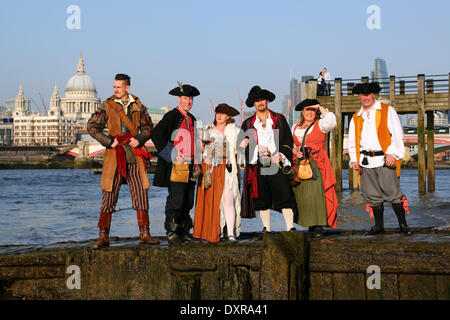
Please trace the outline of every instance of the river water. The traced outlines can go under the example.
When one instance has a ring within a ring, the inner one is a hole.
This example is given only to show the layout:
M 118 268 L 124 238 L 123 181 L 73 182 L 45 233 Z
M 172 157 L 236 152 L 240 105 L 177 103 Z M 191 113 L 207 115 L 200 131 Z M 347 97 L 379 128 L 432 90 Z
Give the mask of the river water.
M 101 202 L 100 175 L 94 174 L 88 170 L 0 170 L 0 245 L 43 245 L 71 241 L 83 241 L 97 238 L 98 233 L 97 224 Z M 450 169 L 436 170 L 436 192 L 422 195 L 418 193 L 418 181 L 417 170 L 402 170 L 401 187 L 408 199 L 411 214 L 406 217 L 410 227 L 427 227 L 448 228 L 450 224 Z M 348 170 L 343 170 L 343 183 L 344 191 L 338 195 L 340 201 L 338 212 L 338 229 L 353 230 L 368 230 L 373 223 L 365 209 L 365 204 L 358 191 L 349 191 L 348 186 Z M 120 237 L 138 237 L 136 213 L 131 207 L 131 200 L 127 184 L 122 186 L 117 207 L 112 219 L 111 236 Z M 167 193 L 167 189 L 152 186 L 149 193 L 151 233 L 156 236 L 165 236 L 164 224 L 164 210 Z M 258 214 L 256 219 L 242 219 L 242 232 L 259 232 L 263 228 Z M 395 215 L 389 204 L 385 207 L 385 228 L 398 228 Z M 280 213 L 272 212 L 272 231 L 286 231 L 283 217 Z M 306 230 L 300 226 L 295 225 L 298 230 Z M 152 174 L 149 181 L 153 181 Z M 190 214 L 193 218 L 193 209 Z

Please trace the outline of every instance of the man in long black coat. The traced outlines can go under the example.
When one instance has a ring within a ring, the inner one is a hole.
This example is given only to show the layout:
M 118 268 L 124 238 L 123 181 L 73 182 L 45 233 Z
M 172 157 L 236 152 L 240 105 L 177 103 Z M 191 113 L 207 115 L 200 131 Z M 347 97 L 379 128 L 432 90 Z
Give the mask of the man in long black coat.
M 167 234 L 168 240 L 170 244 L 178 244 L 194 240 L 189 232 L 193 225 L 189 212 L 192 208 L 194 204 L 195 185 L 196 183 L 194 179 L 190 179 L 186 182 L 172 182 L 170 178 L 172 170 L 172 162 L 176 160 L 177 163 L 182 162 L 189 163 L 190 177 L 192 177 L 193 167 L 195 162 L 195 158 L 199 153 L 194 141 L 195 124 L 196 118 L 189 112 L 193 104 L 193 97 L 200 94 L 196 88 L 187 84 L 183 85 L 179 84 L 179 86 L 171 90 L 169 94 L 176 96 L 179 104 L 178 107 L 166 113 L 162 119 L 153 129 L 150 136 L 158 152 L 158 161 L 153 183 L 155 186 L 164 187 L 168 187 L 169 194 L 166 201 L 165 213 L 166 217 L 164 226 Z
M 241 212 L 241 218 L 256 218 L 255 211 L 259 211 L 264 226 L 263 232 L 271 232 L 270 221 L 270 213 L 272 209 L 283 213 L 287 231 L 295 231 L 293 224 L 294 216 L 297 212 L 295 200 L 289 180 L 279 167 L 292 164 L 292 154 L 293 138 L 288 123 L 283 115 L 268 109 L 268 103 L 275 99 L 275 95 L 270 91 L 254 86 L 250 91 L 246 102 L 247 106 L 256 108 L 257 113 L 243 122 L 238 140 L 238 145 L 245 149 L 245 155 L 246 161 L 243 184 Z

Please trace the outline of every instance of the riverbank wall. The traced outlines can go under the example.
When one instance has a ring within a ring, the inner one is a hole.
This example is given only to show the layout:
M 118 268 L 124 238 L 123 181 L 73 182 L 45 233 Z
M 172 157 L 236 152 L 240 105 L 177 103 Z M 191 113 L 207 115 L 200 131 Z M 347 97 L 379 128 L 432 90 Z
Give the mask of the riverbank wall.
M 266 234 L 260 239 L 256 236 L 248 236 L 246 240 L 235 243 L 223 242 L 215 245 L 204 243 L 185 244 L 176 246 L 168 245 L 165 238 L 161 238 L 161 245 L 152 247 L 138 244 L 137 238 L 122 239 L 112 238 L 111 247 L 95 251 L 91 249 L 94 240 L 77 243 L 66 243 L 39 247 L 33 246 L 4 246 L 0 248 L 0 299 L 89 299 L 212 300 L 337 300 L 352 299 L 361 300 L 384 299 L 450 299 L 450 230 L 417 229 L 412 237 L 403 237 L 393 230 L 382 236 L 368 236 L 356 231 L 335 231 L 320 239 L 310 239 L 304 232 Z

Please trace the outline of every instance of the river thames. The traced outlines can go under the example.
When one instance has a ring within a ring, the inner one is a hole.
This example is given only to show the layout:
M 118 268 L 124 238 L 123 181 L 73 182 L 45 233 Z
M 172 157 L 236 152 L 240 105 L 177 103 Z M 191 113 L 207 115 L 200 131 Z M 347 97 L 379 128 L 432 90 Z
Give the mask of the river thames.
M 97 224 L 101 202 L 100 175 L 84 170 L 65 169 L 67 170 L 0 170 L 0 245 L 43 245 L 71 241 L 84 241 L 97 238 L 98 234 Z M 408 200 L 411 214 L 406 217 L 410 227 L 425 227 L 450 228 L 450 169 L 438 169 L 436 173 L 436 189 L 435 193 L 419 194 L 417 170 L 402 170 L 401 187 Z M 339 199 L 338 218 L 338 229 L 353 230 L 368 230 L 373 223 L 365 209 L 365 204 L 358 191 L 348 190 L 348 170 L 343 170 L 343 192 L 338 194 Z M 139 233 L 135 211 L 131 207 L 130 193 L 127 185 L 122 185 L 116 210 L 113 215 L 110 235 L 114 237 L 137 237 Z M 167 189 L 152 186 L 149 193 L 150 210 L 149 210 L 151 234 L 155 236 L 165 236 L 164 224 L 164 208 L 167 195 Z M 258 214 L 256 219 L 242 219 L 242 232 L 259 232 L 263 228 Z M 386 228 L 398 228 L 397 220 L 391 206 L 386 204 L 384 216 Z M 283 217 L 280 213 L 272 212 L 272 231 L 286 231 Z M 295 225 L 298 231 L 306 229 Z M 194 210 L 190 210 L 192 219 Z M 152 173 L 149 180 L 153 181 Z

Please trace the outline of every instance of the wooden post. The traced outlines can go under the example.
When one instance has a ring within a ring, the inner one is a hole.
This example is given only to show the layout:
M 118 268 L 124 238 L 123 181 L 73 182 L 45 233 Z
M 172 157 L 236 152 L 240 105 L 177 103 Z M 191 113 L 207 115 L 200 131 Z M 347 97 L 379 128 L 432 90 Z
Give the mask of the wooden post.
M 390 76 L 390 105 L 393 107 L 395 107 L 395 76 Z
M 419 193 L 426 193 L 426 171 L 425 148 L 425 127 L 424 123 L 425 111 L 425 96 L 424 75 L 420 73 L 417 77 L 417 97 L 418 109 L 417 113 L 418 119 L 417 129 L 418 143 L 418 185 Z
M 335 113 L 337 125 L 334 131 L 333 148 L 333 160 L 332 164 L 335 171 L 336 181 L 336 191 L 342 191 L 342 162 L 343 154 L 342 119 L 342 78 L 335 78 L 335 96 L 334 100 L 335 104 Z
M 306 98 L 311 99 L 316 99 L 317 97 L 317 81 L 315 80 L 309 80 L 306 84 Z
M 450 74 L 449 72 L 448 79 L 448 93 L 447 91 L 448 97 L 448 101 L 447 110 L 450 110 Z
M 347 85 L 347 96 L 352 96 L 353 94 L 354 83 L 352 82 L 348 82 Z
M 428 192 L 435 192 L 435 174 L 434 151 L 434 111 L 427 111 L 427 168 L 427 182 Z
M 400 80 L 399 83 L 399 93 L 400 95 L 404 95 L 405 93 L 405 82 L 404 80 Z
M 434 93 L 434 83 L 433 79 L 427 79 L 426 82 L 426 92 L 427 94 Z
M 349 164 L 349 189 L 352 190 L 358 190 L 359 186 L 358 187 L 357 175 L 357 171 L 353 170 Z M 350 124 L 353 114 L 347 114 L 348 119 L 347 120 L 347 124 L 349 128 Z

